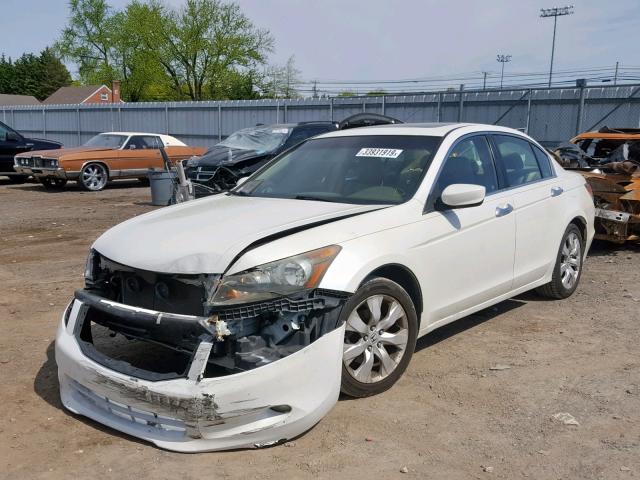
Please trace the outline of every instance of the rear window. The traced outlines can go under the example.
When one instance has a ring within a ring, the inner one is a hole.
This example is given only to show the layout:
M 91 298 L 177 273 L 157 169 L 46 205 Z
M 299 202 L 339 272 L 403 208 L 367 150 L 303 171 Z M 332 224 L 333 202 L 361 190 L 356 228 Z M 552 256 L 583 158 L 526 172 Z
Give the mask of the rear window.
M 538 161 L 543 177 L 547 178 L 553 176 L 554 174 L 550 161 L 549 156 L 545 152 L 535 145 L 531 143 L 531 146 Z

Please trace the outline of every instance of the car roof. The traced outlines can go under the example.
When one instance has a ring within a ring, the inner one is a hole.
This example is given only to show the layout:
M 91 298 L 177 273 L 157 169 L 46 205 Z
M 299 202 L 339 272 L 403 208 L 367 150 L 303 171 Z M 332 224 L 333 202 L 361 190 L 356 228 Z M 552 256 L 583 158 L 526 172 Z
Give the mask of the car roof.
M 155 136 L 160 137 L 165 146 L 185 146 L 184 142 L 181 141 L 172 136 L 164 134 L 151 133 L 147 132 L 104 132 L 99 135 L 111 135 L 134 136 Z
M 585 139 L 599 139 L 622 140 L 640 140 L 640 133 L 631 133 L 627 132 L 623 133 L 606 133 L 595 131 L 591 132 L 586 132 L 578 135 L 571 140 L 573 141 Z
M 453 131 L 464 128 L 463 133 L 483 132 L 488 131 L 494 132 L 513 133 L 525 136 L 522 132 L 510 128 L 491 125 L 468 123 L 405 123 L 403 124 L 397 124 L 381 125 L 344 130 L 323 134 L 315 138 L 322 138 L 352 136 L 375 135 L 402 135 L 443 137 Z

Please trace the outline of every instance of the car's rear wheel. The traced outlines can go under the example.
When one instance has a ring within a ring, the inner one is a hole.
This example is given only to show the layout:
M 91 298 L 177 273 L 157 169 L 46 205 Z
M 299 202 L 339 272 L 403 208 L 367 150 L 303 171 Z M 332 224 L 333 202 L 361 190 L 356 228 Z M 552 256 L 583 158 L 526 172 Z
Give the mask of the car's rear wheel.
M 551 282 L 538 288 L 537 291 L 540 295 L 550 298 L 557 299 L 563 299 L 568 297 L 573 294 L 577 287 L 581 278 L 584 243 L 580 230 L 575 224 L 570 224 L 564 233 L 556 259 Z
M 391 387 L 400 377 L 405 370 L 414 351 L 418 327 L 417 314 L 411 298 L 401 286 L 390 280 L 383 278 L 373 278 L 360 287 L 347 303 L 343 311 L 343 320 L 347 323 L 344 341 L 341 391 L 351 397 L 364 397 L 380 393 Z
M 28 175 L 9 175 L 8 177 L 10 182 L 16 184 L 22 184 L 26 182 L 28 178 Z
M 108 171 L 104 165 L 97 163 L 91 163 L 84 166 L 81 171 L 79 181 L 80 186 L 85 190 L 92 191 L 100 191 L 105 187 L 108 181 Z
M 50 190 L 57 190 L 62 189 L 66 185 L 67 181 L 66 179 L 56 178 L 43 177 L 39 179 L 40 183 L 44 186 L 45 189 Z

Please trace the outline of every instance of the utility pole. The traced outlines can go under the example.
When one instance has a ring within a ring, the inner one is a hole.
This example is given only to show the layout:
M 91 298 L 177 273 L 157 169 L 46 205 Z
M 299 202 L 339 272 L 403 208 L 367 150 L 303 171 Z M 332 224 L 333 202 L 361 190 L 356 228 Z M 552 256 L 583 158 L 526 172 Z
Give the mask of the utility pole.
M 615 66 L 614 81 L 614 85 L 618 84 L 617 83 L 618 74 L 619 66 L 619 62 L 617 61 Z
M 483 72 L 483 90 L 486 90 L 486 86 L 487 76 L 488 72 L 484 71 Z
M 550 67 L 549 76 L 548 86 L 551 87 L 552 82 L 552 78 L 554 58 L 555 45 L 557 22 L 557 17 L 562 16 L 569 15 L 574 13 L 573 9 L 574 9 L 573 5 L 569 5 L 571 6 L 548 8 L 549 9 L 540 9 L 540 17 L 543 18 L 553 17 L 554 19 L 553 37 L 552 44 Z
M 507 63 L 511 61 L 512 57 L 512 55 L 510 55 L 498 54 L 496 60 L 501 63 L 501 72 L 500 89 L 504 88 L 503 87 L 503 80 L 505 63 Z
M 315 80 L 313 84 L 312 97 L 313 98 L 315 99 L 318 98 L 317 91 L 317 80 Z

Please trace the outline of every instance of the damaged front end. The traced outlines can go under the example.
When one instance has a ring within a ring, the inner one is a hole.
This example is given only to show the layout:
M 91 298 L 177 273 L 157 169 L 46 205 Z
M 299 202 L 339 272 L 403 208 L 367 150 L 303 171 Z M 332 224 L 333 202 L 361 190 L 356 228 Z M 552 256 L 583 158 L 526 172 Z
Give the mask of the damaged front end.
M 560 145 L 553 153 L 560 164 L 566 169 L 578 171 L 586 180 L 592 191 L 596 209 L 594 238 L 620 244 L 629 241 L 640 241 L 640 141 L 636 132 L 629 132 L 625 130 L 613 130 L 605 127 L 596 134 L 585 134 L 585 138 L 577 137 L 572 142 Z
M 613 172 L 609 173 L 589 171 L 581 172 L 591 187 L 596 208 L 595 227 L 595 238 L 621 244 L 627 241 L 640 242 L 640 174 L 640 169 L 633 174 Z
M 299 435 L 315 424 L 332 408 L 339 395 L 344 328 L 339 320 L 342 307 L 349 294 L 312 287 L 280 294 L 252 293 L 251 301 L 242 301 L 233 283 L 218 275 L 192 275 L 158 274 L 121 265 L 94 252 L 87 264 L 87 288 L 78 291 L 65 314 L 56 339 L 56 352 L 63 404 L 70 410 L 170 450 L 190 452 L 270 445 Z M 231 299 L 220 301 L 221 295 Z

